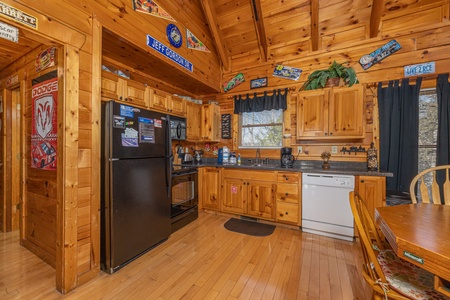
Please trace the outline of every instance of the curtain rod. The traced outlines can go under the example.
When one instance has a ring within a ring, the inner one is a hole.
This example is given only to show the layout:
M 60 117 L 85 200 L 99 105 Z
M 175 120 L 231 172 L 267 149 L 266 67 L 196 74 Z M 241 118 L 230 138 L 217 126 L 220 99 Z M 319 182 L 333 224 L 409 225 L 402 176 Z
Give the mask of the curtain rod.
M 257 93 L 256 94 L 257 95 L 262 95 L 266 92 L 271 92 L 275 89 L 270 89 L 272 90 L 268 90 L 262 91 Z M 236 95 L 230 95 L 226 98 L 228 99 L 232 99 L 236 96 L 239 96 L 239 94 L 234 94 Z M 288 90 L 291 91 L 295 91 L 296 89 L 295 85 L 294 87 L 289 87 Z M 278 90 L 282 91 L 286 88 L 279 88 L 277 89 L 274 90 Z M 245 93 L 245 95 L 248 94 L 251 94 L 252 95 L 256 93 L 253 93 Z

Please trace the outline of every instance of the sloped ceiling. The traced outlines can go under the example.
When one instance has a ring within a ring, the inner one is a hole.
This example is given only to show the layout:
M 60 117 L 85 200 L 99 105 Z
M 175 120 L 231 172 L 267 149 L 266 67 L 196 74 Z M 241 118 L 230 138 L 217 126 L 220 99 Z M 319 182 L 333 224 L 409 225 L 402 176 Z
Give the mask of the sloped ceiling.
M 388 13 L 424 6 L 443 1 L 419 0 L 275 0 L 199 0 L 204 12 L 225 70 L 231 68 L 234 61 L 245 59 L 260 63 L 285 61 L 312 54 L 316 51 L 325 51 L 344 42 L 362 41 L 379 36 L 380 20 Z

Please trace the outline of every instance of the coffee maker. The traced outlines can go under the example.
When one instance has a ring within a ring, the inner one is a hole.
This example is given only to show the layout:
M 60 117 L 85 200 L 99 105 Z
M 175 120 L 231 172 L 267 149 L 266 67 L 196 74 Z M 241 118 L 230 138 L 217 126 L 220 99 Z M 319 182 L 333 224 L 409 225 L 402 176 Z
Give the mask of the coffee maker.
M 286 168 L 292 168 L 295 160 L 295 158 L 292 154 L 292 148 L 288 147 L 285 147 L 281 148 L 281 167 Z

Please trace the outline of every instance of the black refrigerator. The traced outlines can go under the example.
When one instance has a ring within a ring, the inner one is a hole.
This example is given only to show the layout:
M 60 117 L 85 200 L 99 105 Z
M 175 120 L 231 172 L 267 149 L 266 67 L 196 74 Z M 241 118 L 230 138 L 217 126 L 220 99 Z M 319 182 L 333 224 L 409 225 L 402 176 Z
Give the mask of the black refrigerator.
M 167 115 L 111 101 L 102 104 L 102 155 L 101 176 L 102 180 L 101 209 L 101 266 L 103 270 L 111 274 L 169 237 L 171 230 L 171 207 L 170 200 L 171 168 L 170 129 Z

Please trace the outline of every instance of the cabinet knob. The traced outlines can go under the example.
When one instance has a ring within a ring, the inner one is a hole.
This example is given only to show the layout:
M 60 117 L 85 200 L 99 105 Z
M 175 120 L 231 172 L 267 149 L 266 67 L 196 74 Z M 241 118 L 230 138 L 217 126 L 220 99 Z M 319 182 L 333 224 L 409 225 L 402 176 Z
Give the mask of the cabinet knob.
M 121 96 L 120 95 L 119 100 L 123 100 L 123 97 Z
M 333 135 L 332 131 L 330 134 L 331 135 Z
M 286 215 L 288 215 L 288 212 L 285 212 Z
M 361 183 L 364 183 L 364 180 L 360 180 Z
M 289 180 L 289 178 L 287 177 L 284 178 L 287 180 Z
M 327 134 L 329 133 L 325 132 L 325 136 L 329 135 Z

